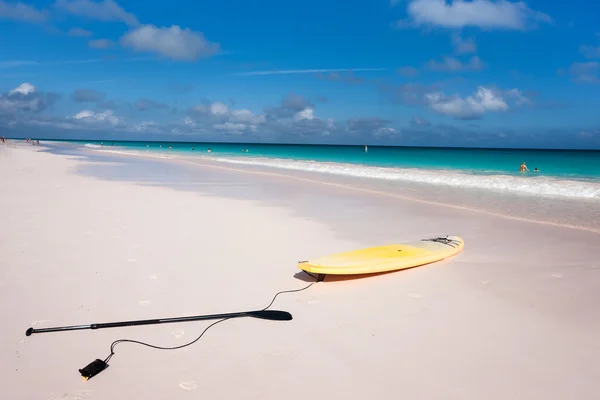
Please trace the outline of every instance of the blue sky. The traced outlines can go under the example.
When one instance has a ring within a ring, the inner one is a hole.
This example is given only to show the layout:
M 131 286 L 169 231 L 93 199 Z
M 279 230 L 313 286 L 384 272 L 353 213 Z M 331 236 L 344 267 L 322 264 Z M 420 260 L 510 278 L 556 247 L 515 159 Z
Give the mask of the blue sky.
M 600 3 L 573 0 L 567 7 L 563 1 L 454 0 L 288 1 L 181 1 L 83 0 L 23 1 L 0 0 L 0 135 L 11 137 L 262 142 L 458 146 L 600 148 Z

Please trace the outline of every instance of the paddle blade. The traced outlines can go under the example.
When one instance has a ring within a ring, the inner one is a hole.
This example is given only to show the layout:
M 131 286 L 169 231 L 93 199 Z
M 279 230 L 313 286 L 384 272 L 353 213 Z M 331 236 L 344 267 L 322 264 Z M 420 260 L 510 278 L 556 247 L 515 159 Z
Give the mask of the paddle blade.
M 292 315 L 288 312 L 284 311 L 272 310 L 264 310 L 258 311 L 248 312 L 248 316 L 263 319 L 270 320 L 283 321 L 287 321 L 292 320 Z

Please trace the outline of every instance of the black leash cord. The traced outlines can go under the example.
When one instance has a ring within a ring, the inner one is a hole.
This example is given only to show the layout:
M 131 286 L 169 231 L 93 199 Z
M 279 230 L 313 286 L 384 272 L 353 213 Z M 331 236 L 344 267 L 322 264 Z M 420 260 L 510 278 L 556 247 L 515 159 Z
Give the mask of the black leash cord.
M 132 343 L 137 344 L 155 349 L 162 350 L 174 350 L 183 348 L 191 345 L 198 341 L 210 328 L 217 324 L 225 321 L 233 317 L 224 318 L 214 322 L 204 329 L 198 337 L 191 341 L 187 343 L 177 346 L 170 347 L 166 347 L 158 346 L 143 342 L 129 339 L 119 339 L 113 342 L 110 347 L 110 354 L 104 361 L 104 363 L 108 363 L 108 361 L 115 355 L 114 349 L 117 344 L 124 343 Z M 260 311 L 264 311 L 272 306 L 276 299 L 280 294 L 298 292 L 303 291 L 309 288 L 317 282 L 313 282 L 303 288 L 299 289 L 290 290 L 282 291 L 276 293 L 269 305 Z

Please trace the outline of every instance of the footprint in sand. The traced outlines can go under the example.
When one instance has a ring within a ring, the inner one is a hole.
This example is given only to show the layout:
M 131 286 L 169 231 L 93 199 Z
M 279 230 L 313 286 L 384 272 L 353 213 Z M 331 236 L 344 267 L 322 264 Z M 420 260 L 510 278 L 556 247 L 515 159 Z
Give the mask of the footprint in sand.
M 173 336 L 177 339 L 178 339 L 184 336 L 184 332 L 185 333 L 183 329 L 178 329 L 171 332 Z
M 150 304 L 152 302 L 149 300 L 140 300 L 138 303 L 142 306 L 146 306 Z
M 46 323 L 50 321 L 48 320 L 35 320 L 37 321 L 33 321 L 31 324 L 32 327 L 37 327 Z
M 489 285 L 490 283 L 490 281 L 484 280 L 480 282 L 482 283 L 481 284 L 485 285 Z
M 157 280 L 157 276 L 154 274 L 153 274 L 149 276 L 149 279 L 153 280 Z
M 321 302 L 318 300 L 310 300 L 309 299 L 308 304 L 317 304 Z
M 551 274 L 552 278 L 558 279 L 563 277 L 563 275 L 561 274 L 552 274 L 552 276 Z
M 421 294 L 415 293 L 409 293 L 408 296 L 414 298 L 421 298 L 422 296 Z
M 136 263 L 137 261 L 137 259 L 133 258 L 127 259 L 127 261 L 131 263 Z
M 185 382 L 180 382 L 178 386 L 182 389 L 187 390 L 193 390 L 198 388 L 198 386 L 195 381 L 183 381 Z

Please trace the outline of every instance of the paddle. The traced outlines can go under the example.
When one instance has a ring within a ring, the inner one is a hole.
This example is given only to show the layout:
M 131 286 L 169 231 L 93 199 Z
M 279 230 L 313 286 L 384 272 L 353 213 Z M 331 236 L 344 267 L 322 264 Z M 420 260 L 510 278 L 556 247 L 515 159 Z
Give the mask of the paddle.
M 81 325 L 57 327 L 35 329 L 31 326 L 26 332 L 26 337 L 34 333 L 40 333 L 89 329 L 96 329 L 131 326 L 156 324 L 194 321 L 218 319 L 226 319 L 244 317 L 250 317 L 268 320 L 279 321 L 287 321 L 292 320 L 292 316 L 289 312 L 274 310 L 260 310 L 254 311 L 196 316 L 141 320 L 103 323 L 95 323 L 87 325 Z

